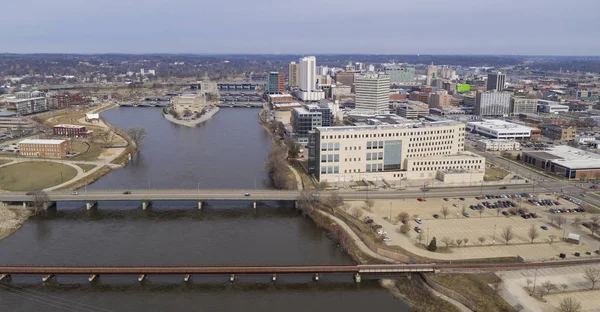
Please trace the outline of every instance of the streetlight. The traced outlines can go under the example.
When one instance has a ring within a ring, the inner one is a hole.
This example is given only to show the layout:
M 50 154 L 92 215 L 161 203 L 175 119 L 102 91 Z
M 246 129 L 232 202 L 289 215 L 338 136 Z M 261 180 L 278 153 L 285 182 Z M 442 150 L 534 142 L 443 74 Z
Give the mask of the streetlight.
M 392 219 L 391 212 L 392 206 L 392 202 L 390 201 L 389 217 L 389 219 L 390 223 L 391 221 L 391 217 Z
M 535 292 L 536 283 L 537 273 L 537 267 L 534 272 L 534 278 L 533 287 L 532 294 L 536 293 Z
M 429 228 L 427 228 L 427 240 L 425 241 L 429 242 Z
M 493 245 L 495 245 L 495 239 L 496 225 L 494 225 L 493 240 Z

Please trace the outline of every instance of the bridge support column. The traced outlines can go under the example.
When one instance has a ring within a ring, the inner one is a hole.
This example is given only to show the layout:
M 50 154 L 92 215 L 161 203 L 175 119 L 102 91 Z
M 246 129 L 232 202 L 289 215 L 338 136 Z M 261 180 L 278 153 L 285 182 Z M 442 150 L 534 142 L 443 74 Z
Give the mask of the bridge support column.
M 44 282 L 45 282 L 49 281 L 54 278 L 54 275 L 52 274 L 48 274 L 46 275 L 42 278 L 43 283 Z
M 272 277 L 272 281 L 275 282 L 276 282 L 277 278 L 277 274 L 275 273 L 273 273 Z
M 184 282 L 186 282 L 186 283 L 190 281 L 191 277 L 191 276 L 190 274 L 186 274 L 184 277 Z
M 89 210 L 93 208 L 97 207 L 98 204 L 97 201 L 87 201 L 86 204 L 86 209 Z
M 298 201 L 294 201 L 294 208 L 297 209 L 298 209 Z
M 315 273 L 314 277 L 314 281 L 319 281 L 320 275 L 319 277 L 319 273 Z
M 142 208 L 143 210 L 147 210 L 150 206 L 152 202 L 150 201 L 142 201 Z
M 27 202 L 23 202 L 23 208 L 26 208 L 27 206 Z
M 354 279 L 356 283 L 360 283 L 361 281 L 361 277 L 359 273 L 355 273 L 354 275 Z
M 91 274 L 88 279 L 89 282 L 93 282 L 100 276 L 96 274 L 95 274 Z
M 145 274 L 142 274 L 138 276 L 138 282 L 143 282 L 145 280 L 146 276 Z
M 235 274 L 231 274 L 230 277 L 229 281 L 232 283 L 235 281 Z
M 412 279 L 412 275 L 409 271 L 409 273 L 407 273 L 407 277 L 410 281 Z
M 202 201 L 198 201 L 198 209 L 201 210 L 202 208 Z
M 10 281 L 11 277 L 11 275 L 9 274 L 0 274 L 0 282 L 5 281 Z
M 256 209 L 257 207 L 256 202 L 253 202 L 253 208 Z
M 56 202 L 54 201 L 47 201 L 49 202 L 44 202 L 43 205 L 43 209 L 46 210 L 50 209 L 51 208 L 56 207 Z

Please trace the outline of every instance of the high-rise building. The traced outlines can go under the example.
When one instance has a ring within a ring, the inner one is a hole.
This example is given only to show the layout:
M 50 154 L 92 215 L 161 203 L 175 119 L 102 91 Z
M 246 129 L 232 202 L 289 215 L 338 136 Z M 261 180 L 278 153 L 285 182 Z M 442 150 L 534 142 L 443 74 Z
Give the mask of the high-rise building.
M 511 101 L 510 107 L 510 111 L 511 115 L 518 115 L 524 113 L 528 113 L 533 114 L 537 112 L 538 99 L 518 98 L 512 98 Z
M 324 99 L 324 93 L 322 90 L 318 89 L 316 75 L 316 58 L 313 56 L 308 56 L 300 59 L 299 64 L 299 77 L 298 81 L 299 89 L 298 96 L 301 100 L 306 101 L 316 101 Z
M 289 64 L 288 71 L 288 84 L 290 88 L 297 87 L 298 87 L 298 75 L 299 65 L 295 63 L 297 62 L 292 62 Z
M 325 127 L 333 126 L 333 113 L 330 107 L 326 104 L 309 104 L 311 105 L 307 105 L 307 107 L 308 111 L 312 113 L 315 112 L 320 112 L 321 114 L 321 125 Z
M 390 76 L 390 83 L 407 83 L 414 82 L 415 78 L 415 71 L 414 67 L 409 66 L 406 64 L 395 64 L 391 65 L 384 66 L 385 73 Z
M 506 75 L 499 72 L 495 73 L 492 73 L 488 74 L 487 86 L 487 90 L 490 91 L 503 91 L 505 86 L 505 83 Z
M 378 111 L 389 111 L 390 81 L 389 75 L 381 74 L 374 74 L 370 73 L 360 77 L 355 80 L 356 101 L 355 107 L 357 110 Z
M 355 75 L 354 73 L 350 72 L 337 72 L 335 75 L 335 81 L 342 84 L 347 86 L 354 87 Z
M 284 75 L 278 72 L 270 72 L 268 77 L 267 92 L 269 94 L 279 94 L 284 92 L 285 90 L 284 79 Z
M 510 93 L 505 92 L 501 92 L 491 91 L 483 92 L 479 91 L 476 95 L 475 104 L 475 115 L 482 116 L 506 116 L 510 113 L 510 109 L 511 97 Z
M 429 98 L 429 107 L 432 108 L 441 108 L 445 106 L 449 106 L 452 105 L 452 101 L 453 97 L 449 95 L 447 91 L 437 91 L 439 92 L 432 93 Z
M 308 143 L 309 132 L 316 128 L 322 126 L 322 113 L 319 111 L 310 111 L 303 107 L 298 108 L 294 108 L 291 113 L 291 121 L 293 132 L 299 144 L 304 144 Z
M 433 63 L 427 67 L 426 74 L 426 85 L 429 86 L 432 84 L 433 79 L 436 79 L 437 77 L 437 67 L 433 65 Z

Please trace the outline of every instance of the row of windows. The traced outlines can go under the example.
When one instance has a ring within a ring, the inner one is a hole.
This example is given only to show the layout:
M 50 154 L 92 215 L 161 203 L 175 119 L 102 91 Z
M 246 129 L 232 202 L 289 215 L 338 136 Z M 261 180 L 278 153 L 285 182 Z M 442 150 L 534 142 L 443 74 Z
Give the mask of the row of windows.
M 435 142 L 414 143 L 410 143 L 409 146 L 410 147 L 421 146 L 425 146 L 442 145 L 447 145 L 452 144 L 452 141 L 437 141 Z
M 352 161 L 356 162 L 357 161 L 361 161 L 361 158 L 345 158 L 344 161 L 347 162 L 352 162 Z
M 417 152 L 432 151 L 447 150 L 452 148 L 449 146 L 443 146 L 441 147 L 421 148 L 419 149 L 409 149 L 408 152 L 409 153 Z
M 388 137 L 411 136 L 415 135 L 420 136 L 424 135 L 445 134 L 455 133 L 455 129 L 449 129 L 447 130 L 441 130 L 419 131 L 412 132 L 380 133 L 367 134 L 339 135 L 322 135 L 320 139 L 342 139 L 363 138 Z M 464 131 L 464 128 L 459 128 L 458 131 Z
M 337 143 L 322 143 L 321 146 L 321 151 L 338 151 L 340 147 L 340 144 L 336 142 Z
M 366 155 L 366 159 L 367 161 L 372 160 L 382 160 L 383 158 L 383 152 L 377 152 L 379 153 L 373 152 L 375 153 L 367 153 Z
M 354 147 L 350 146 L 351 147 L 346 146 L 345 149 L 346 150 L 361 150 L 361 146 L 352 146 Z
M 431 137 L 418 137 L 410 138 L 409 142 L 410 141 L 416 141 L 414 142 L 421 141 L 437 141 L 443 139 L 454 139 L 454 136 L 435 136 Z
M 322 163 L 331 162 L 339 162 L 339 154 L 330 154 L 328 155 L 321 155 L 321 161 Z
M 413 164 L 417 166 L 420 165 L 437 165 L 456 164 L 478 164 L 482 163 L 482 160 L 456 160 L 450 161 L 444 160 L 442 161 L 430 161 L 416 162 Z
M 339 173 L 339 166 L 321 166 L 321 174 L 326 174 Z
M 366 164 L 366 172 L 372 172 L 379 171 L 383 171 L 383 164 L 379 163 L 381 164 Z
M 435 167 L 421 167 L 411 168 L 411 171 L 431 171 L 447 169 L 468 169 L 472 168 L 481 169 L 481 166 L 477 165 L 471 165 L 469 166 L 455 166 Z
M 367 141 L 367 149 L 383 149 L 384 147 L 384 141 Z

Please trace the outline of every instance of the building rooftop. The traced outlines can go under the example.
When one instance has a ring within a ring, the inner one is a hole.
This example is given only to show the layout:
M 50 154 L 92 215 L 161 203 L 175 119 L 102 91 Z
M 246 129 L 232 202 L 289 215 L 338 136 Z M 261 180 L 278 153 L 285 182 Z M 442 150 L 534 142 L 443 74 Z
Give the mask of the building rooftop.
M 278 98 L 291 97 L 291 95 L 289 94 L 269 94 L 266 96 L 273 98 Z
M 544 150 L 546 151 L 527 151 L 527 153 L 544 159 L 553 160 L 555 163 L 571 169 L 579 169 L 600 167 L 600 155 L 565 145 L 560 145 Z
M 19 144 L 60 144 L 64 142 L 65 142 L 65 140 L 55 139 L 27 139 L 20 141 Z
M 404 119 L 406 122 L 402 124 L 392 124 L 370 125 L 345 126 L 331 127 L 317 127 L 321 132 L 332 131 L 358 131 L 381 130 L 405 129 L 422 128 L 438 127 L 449 126 L 462 125 L 461 123 L 454 121 L 449 120 L 445 121 L 433 122 L 427 122 L 415 121 Z
M 74 128 L 78 129 L 85 128 L 85 126 L 78 125 L 66 124 L 58 124 L 60 125 L 56 125 L 53 127 L 70 128 Z
M 481 121 L 471 121 L 467 123 L 470 125 L 476 126 L 484 128 L 501 130 L 506 129 L 517 130 L 515 129 L 524 130 L 536 130 L 538 129 L 518 124 L 496 119 L 485 119 Z
M 477 142 L 488 143 L 518 143 L 517 141 L 509 139 L 482 139 L 477 141 Z

